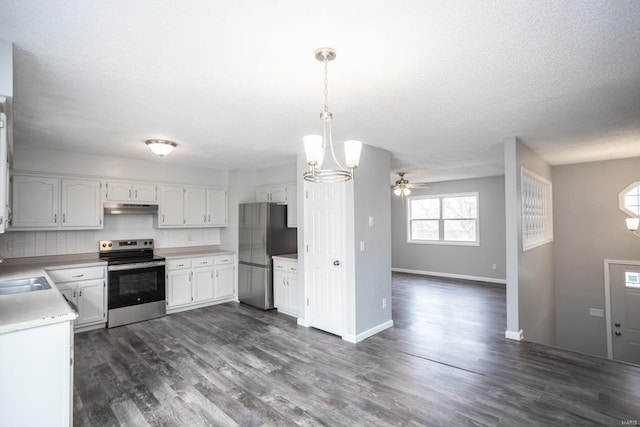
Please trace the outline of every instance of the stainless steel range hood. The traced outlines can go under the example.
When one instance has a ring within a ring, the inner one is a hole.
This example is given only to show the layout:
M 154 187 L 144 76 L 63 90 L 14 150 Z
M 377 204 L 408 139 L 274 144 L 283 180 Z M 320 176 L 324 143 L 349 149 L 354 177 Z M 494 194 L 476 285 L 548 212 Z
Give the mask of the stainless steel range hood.
M 158 204 L 138 204 L 116 203 L 104 203 L 104 214 L 117 214 L 115 215 L 123 214 L 158 214 Z

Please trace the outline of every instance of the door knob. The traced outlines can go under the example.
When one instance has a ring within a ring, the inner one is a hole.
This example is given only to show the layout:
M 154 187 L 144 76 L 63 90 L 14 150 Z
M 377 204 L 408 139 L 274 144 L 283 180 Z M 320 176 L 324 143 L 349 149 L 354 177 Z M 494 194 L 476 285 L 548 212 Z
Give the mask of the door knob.
M 620 327 L 621 326 L 620 323 L 615 323 L 614 326 L 616 327 Z
M 617 331 L 614 333 L 616 336 L 621 336 L 621 332 Z
M 339 260 L 335 260 L 333 263 L 334 266 L 338 266 L 340 265 L 340 261 Z

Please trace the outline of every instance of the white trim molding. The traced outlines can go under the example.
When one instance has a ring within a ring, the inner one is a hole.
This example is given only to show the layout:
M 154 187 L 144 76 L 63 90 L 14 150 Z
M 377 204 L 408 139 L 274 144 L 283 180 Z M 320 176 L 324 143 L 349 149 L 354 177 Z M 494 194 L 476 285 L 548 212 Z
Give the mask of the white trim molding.
M 367 338 L 376 334 L 393 326 L 393 320 L 388 321 L 380 324 L 368 330 L 356 335 L 350 334 L 346 334 L 342 335 L 342 340 L 353 343 L 357 343 Z
M 396 272 L 414 274 L 458 279 L 485 282 L 499 284 L 506 284 L 506 279 L 493 278 L 477 276 L 466 275 L 451 273 L 447 273 L 428 271 L 410 269 L 398 268 L 393 267 L 391 271 Z
M 505 332 L 505 336 L 506 338 L 511 340 L 522 341 L 524 338 L 523 330 L 522 329 L 518 331 L 518 332 L 506 330 Z

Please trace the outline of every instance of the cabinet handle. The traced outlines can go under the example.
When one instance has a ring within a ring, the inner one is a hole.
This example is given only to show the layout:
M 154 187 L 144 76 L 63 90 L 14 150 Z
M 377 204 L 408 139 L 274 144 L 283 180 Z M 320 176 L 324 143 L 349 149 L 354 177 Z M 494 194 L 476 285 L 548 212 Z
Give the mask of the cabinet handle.
M 73 294 L 73 298 L 76 298 L 77 296 L 76 290 L 74 288 Z
M 57 223 L 57 213 L 54 213 L 54 221 L 52 222 Z
M 82 297 L 82 289 L 80 289 L 79 292 L 79 297 Z
M 134 193 L 134 198 L 137 199 L 138 197 L 138 190 L 135 190 Z
M 80 278 L 84 276 L 84 274 L 79 274 L 81 275 L 75 275 L 71 277 L 73 278 Z
M 216 271 L 216 275 L 215 276 L 216 278 L 219 277 L 219 271 Z
M 66 215 L 64 212 L 62 215 L 62 222 L 65 223 L 66 223 Z
M 208 215 L 208 222 L 211 222 L 211 217 L 212 216 Z
M 207 221 L 206 215 L 204 215 L 203 218 L 203 222 L 206 223 Z
M 213 280 L 214 275 L 213 274 L 213 270 L 211 273 L 211 277 Z
M 129 199 L 131 199 L 132 193 L 131 194 L 131 189 L 128 190 L 129 196 L 128 195 Z
M 165 223 L 165 216 L 163 213 L 162 218 L 162 223 Z
M 289 281 L 287 277 L 286 281 L 286 285 L 289 286 Z

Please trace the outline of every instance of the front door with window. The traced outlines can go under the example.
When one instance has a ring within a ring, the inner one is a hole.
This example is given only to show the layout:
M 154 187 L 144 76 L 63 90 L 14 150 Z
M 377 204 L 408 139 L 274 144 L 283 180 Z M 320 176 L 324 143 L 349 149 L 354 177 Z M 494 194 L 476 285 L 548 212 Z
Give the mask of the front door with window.
M 618 264 L 610 264 L 609 270 L 610 274 L 611 318 L 612 341 L 613 359 L 640 365 L 640 265 Z

